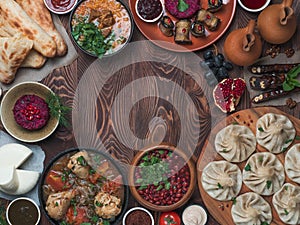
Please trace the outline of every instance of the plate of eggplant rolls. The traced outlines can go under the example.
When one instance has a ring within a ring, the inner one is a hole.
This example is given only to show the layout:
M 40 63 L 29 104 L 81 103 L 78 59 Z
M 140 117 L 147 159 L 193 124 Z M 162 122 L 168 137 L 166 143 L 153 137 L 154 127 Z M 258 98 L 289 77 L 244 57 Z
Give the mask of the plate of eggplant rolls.
M 129 0 L 129 6 L 136 24 L 139 29 L 146 38 L 152 41 L 157 45 L 168 50 L 179 52 L 186 52 L 200 50 L 212 44 L 222 36 L 229 27 L 234 16 L 236 8 L 236 0 L 160 0 L 163 7 L 159 8 L 154 7 L 157 0 Z M 152 14 L 158 13 L 157 10 L 162 10 L 163 12 L 160 18 L 154 22 L 148 22 L 142 18 L 151 18 Z M 134 7 L 137 5 L 144 6 L 142 7 Z

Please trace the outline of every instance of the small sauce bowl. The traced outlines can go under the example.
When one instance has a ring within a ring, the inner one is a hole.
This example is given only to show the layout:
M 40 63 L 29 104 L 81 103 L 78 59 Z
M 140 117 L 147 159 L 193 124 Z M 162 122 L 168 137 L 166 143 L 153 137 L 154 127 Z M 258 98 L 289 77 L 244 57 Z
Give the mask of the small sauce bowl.
M 38 225 L 40 220 L 41 215 L 40 210 L 38 206 L 32 199 L 24 197 L 20 197 L 12 201 L 8 206 L 6 212 L 6 218 L 9 224 L 10 225 Z
M 238 0 L 239 5 L 245 10 L 249 12 L 253 12 L 253 13 L 262 11 L 264 9 L 270 4 L 271 0 L 256 0 L 258 1 L 250 0 Z
M 151 225 L 154 225 L 154 219 L 152 215 L 147 209 L 140 207 L 136 207 L 132 208 L 126 212 L 123 218 L 122 225 L 130 225 L 132 224 L 127 222 L 127 221 L 131 215 L 136 214 L 134 217 L 136 218 L 140 218 L 144 221 L 146 222 L 145 219 L 144 215 L 141 215 L 142 214 L 148 214 L 148 217 L 149 215 L 151 221 Z M 139 213 L 140 215 L 138 215 Z
M 47 8 L 52 12 L 56 14 L 66 14 L 70 12 L 74 8 L 78 1 L 79 0 L 44 0 L 44 3 Z
M 143 21 L 148 23 L 152 23 L 155 22 L 161 18 L 163 14 L 164 10 L 164 4 L 162 0 L 137 0 L 135 6 L 135 10 L 139 18 Z M 155 7 L 152 6 L 155 5 Z

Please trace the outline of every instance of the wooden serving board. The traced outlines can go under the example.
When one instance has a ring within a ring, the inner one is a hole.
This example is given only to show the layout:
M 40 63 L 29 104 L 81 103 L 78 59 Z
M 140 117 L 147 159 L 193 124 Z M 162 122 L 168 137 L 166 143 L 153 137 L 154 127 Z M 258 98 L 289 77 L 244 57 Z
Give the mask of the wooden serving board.
M 223 128 L 228 125 L 232 124 L 236 124 L 248 126 L 252 130 L 255 135 L 256 133 L 256 121 L 262 116 L 267 113 L 274 113 L 284 115 L 288 117 L 293 123 L 295 127 L 298 137 L 300 134 L 300 120 L 277 109 L 272 107 L 259 107 L 240 111 L 228 116 L 222 121 L 213 128 L 210 135 L 206 141 L 204 145 L 200 156 L 197 162 L 197 173 L 198 185 L 200 193 L 205 205 L 210 213 L 220 224 L 225 225 L 230 225 L 234 224 L 231 214 L 232 201 L 226 201 L 222 202 L 214 199 L 209 196 L 204 190 L 201 183 L 201 178 L 202 172 L 205 166 L 210 162 L 218 160 L 225 160 L 215 151 L 214 144 L 215 138 L 217 133 Z M 273 195 L 263 198 L 268 201 L 272 209 L 272 214 L 273 218 L 272 225 L 279 224 L 284 224 L 280 219 L 274 208 L 272 204 L 272 199 Z M 242 189 L 238 195 L 252 191 L 246 187 L 243 182 Z M 284 160 L 286 152 L 282 153 L 276 155 L 280 161 L 284 164 Z M 262 152 L 267 150 L 257 144 L 256 152 Z M 236 164 L 242 169 L 243 169 L 247 160 L 246 159 L 244 162 Z M 298 185 L 290 180 L 285 173 L 286 177 L 285 181 L 293 184 Z M 290 147 L 299 142 L 299 140 L 294 140 Z

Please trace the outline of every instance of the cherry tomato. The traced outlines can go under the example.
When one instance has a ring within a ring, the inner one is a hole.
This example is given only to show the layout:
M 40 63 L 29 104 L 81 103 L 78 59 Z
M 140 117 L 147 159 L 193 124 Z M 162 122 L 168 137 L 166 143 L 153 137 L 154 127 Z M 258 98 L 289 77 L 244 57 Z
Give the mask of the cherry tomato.
M 63 179 L 63 175 L 62 173 L 57 171 L 51 170 L 47 175 L 46 180 L 45 180 L 47 184 L 48 184 L 56 191 L 61 191 L 70 187 L 70 185 L 67 181 L 66 179 Z
M 159 221 L 159 225 L 179 225 L 181 224 L 181 220 L 179 215 L 177 213 L 172 211 L 173 212 L 167 212 L 161 213 L 161 215 Z
M 86 214 L 86 210 L 83 208 L 78 207 L 71 205 L 68 209 L 66 216 L 66 222 L 69 224 L 75 225 L 79 225 L 86 222 L 89 222 L 89 220 Z

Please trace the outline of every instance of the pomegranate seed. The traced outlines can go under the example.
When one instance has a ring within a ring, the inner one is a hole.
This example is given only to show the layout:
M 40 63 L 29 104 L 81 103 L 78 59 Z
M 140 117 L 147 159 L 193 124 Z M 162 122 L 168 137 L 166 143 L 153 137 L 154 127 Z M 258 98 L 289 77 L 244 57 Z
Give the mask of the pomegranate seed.
M 207 19 L 211 19 L 211 17 L 208 13 L 206 16 Z
M 186 31 L 186 28 L 183 28 L 182 31 L 182 33 L 186 33 L 187 29 Z

